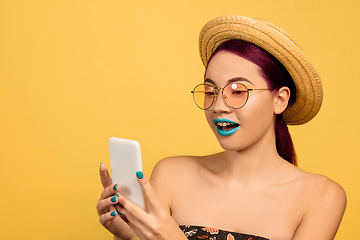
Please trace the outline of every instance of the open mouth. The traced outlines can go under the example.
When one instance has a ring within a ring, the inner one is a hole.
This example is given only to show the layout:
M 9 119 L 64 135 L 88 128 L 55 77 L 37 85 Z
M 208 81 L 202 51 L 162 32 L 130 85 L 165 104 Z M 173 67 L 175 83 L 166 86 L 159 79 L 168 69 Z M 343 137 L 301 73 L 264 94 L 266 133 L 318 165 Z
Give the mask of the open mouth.
M 240 126 L 239 124 L 228 119 L 224 119 L 216 118 L 214 121 L 215 126 L 216 124 L 218 134 L 222 136 L 228 136 L 233 134 L 238 130 Z
M 234 128 L 239 126 L 239 124 L 236 124 L 228 122 L 217 122 L 216 124 L 218 128 L 220 128 L 222 130 L 230 130 Z

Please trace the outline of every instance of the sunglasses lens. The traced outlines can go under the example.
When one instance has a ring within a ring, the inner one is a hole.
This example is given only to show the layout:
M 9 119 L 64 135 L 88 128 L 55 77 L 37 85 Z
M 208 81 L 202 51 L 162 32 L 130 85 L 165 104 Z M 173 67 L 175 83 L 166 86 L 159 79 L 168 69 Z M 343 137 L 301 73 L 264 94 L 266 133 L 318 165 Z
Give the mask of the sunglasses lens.
M 205 110 L 206 109 L 210 108 L 214 100 L 215 96 L 214 89 L 209 85 L 205 84 L 201 84 L 197 86 L 196 86 L 193 91 L 193 97 L 195 102 L 198 107 Z
M 230 83 L 224 87 L 223 96 L 224 99 L 229 106 L 236 109 L 239 108 L 243 107 L 247 101 L 248 97 L 248 93 L 247 89 L 243 84 L 237 83 Z

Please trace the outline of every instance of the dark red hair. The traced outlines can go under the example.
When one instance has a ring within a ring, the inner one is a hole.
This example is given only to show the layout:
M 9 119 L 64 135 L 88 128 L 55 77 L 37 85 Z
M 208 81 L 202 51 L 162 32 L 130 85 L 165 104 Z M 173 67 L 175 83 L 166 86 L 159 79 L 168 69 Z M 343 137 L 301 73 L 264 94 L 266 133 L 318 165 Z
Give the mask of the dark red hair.
M 291 94 L 289 104 L 293 103 L 296 96 L 296 89 L 293 81 L 290 75 L 284 66 L 274 57 L 266 51 L 256 45 L 240 40 L 230 40 L 220 45 L 213 54 L 210 59 L 219 51 L 225 51 L 233 53 L 250 61 L 260 67 L 262 74 L 266 81 L 268 88 L 273 89 L 275 91 L 285 86 L 289 87 Z M 295 165 L 297 165 L 295 152 L 292 140 L 287 126 L 281 114 L 276 116 L 275 127 L 276 148 L 279 155 L 287 161 Z

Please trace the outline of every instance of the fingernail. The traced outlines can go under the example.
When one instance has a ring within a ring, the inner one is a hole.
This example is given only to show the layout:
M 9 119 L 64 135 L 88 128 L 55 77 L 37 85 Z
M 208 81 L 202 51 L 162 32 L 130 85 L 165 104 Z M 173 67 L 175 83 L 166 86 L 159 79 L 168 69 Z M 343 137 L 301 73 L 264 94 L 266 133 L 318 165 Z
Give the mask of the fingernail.
M 115 186 L 114 184 L 113 190 L 115 190 L 116 192 L 117 188 L 117 183 Z
M 117 203 L 113 205 L 115 208 L 118 204 Z
M 111 198 L 111 202 L 116 202 L 116 197 L 115 196 Z
M 116 193 L 113 195 L 116 195 L 118 197 L 120 196 Z
M 136 174 L 139 179 L 143 179 L 143 173 L 141 171 L 137 171 L 139 172 L 136 172 Z
M 119 216 L 120 215 L 121 217 L 122 213 L 120 213 L 120 212 L 116 210 Z
M 112 211 L 114 212 L 110 212 L 112 213 L 110 214 L 112 217 L 116 216 L 116 211 Z

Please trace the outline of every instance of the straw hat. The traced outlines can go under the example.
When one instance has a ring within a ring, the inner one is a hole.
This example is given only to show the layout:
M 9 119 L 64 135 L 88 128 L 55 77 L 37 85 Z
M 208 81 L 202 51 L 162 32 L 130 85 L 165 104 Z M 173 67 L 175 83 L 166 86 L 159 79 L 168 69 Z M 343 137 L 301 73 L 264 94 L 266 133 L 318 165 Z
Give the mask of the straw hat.
M 232 15 L 218 17 L 212 20 L 207 23 L 200 32 L 199 41 L 199 48 L 202 61 L 205 67 L 206 66 L 212 54 L 223 42 L 234 39 L 242 40 L 257 45 L 271 54 L 279 60 L 283 64 L 290 74 L 296 86 L 296 98 L 295 102 L 287 107 L 283 114 L 285 122 L 290 125 L 296 125 L 303 124 L 311 120 L 319 111 L 322 103 L 323 93 L 321 81 L 317 73 L 308 59 L 293 39 L 281 28 L 267 21 L 240 16 Z

